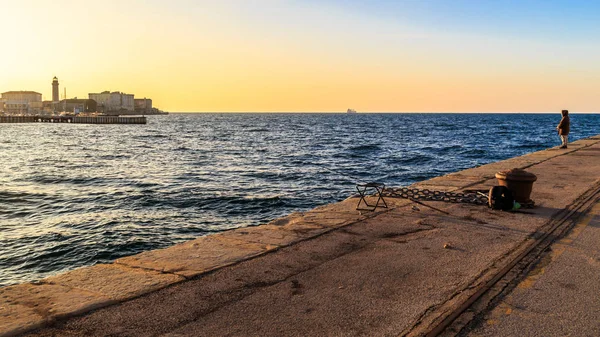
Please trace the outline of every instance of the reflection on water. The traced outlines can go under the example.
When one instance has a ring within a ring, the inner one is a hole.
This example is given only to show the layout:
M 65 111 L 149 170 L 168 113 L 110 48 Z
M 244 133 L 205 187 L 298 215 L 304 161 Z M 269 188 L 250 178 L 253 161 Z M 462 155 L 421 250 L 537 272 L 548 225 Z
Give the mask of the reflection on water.
M 554 129 L 560 114 L 546 115 L 403 114 L 203 114 L 149 117 L 148 125 L 2 124 L 0 142 L 0 285 L 32 280 L 80 266 L 109 261 L 146 250 L 164 247 L 202 235 L 237 227 L 260 224 L 295 211 L 306 210 L 349 197 L 358 181 L 382 181 L 389 185 L 405 185 L 428 178 L 558 145 L 559 141 Z M 572 140 L 596 134 L 600 122 L 598 115 L 572 115 Z

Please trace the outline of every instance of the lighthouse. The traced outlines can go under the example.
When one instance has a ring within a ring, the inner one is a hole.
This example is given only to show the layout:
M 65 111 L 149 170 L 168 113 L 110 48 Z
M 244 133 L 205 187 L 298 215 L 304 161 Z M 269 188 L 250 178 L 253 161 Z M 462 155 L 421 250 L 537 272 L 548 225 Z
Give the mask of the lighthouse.
M 52 99 L 53 103 L 58 103 L 60 99 L 59 98 L 59 83 L 57 77 L 54 77 L 52 83 Z

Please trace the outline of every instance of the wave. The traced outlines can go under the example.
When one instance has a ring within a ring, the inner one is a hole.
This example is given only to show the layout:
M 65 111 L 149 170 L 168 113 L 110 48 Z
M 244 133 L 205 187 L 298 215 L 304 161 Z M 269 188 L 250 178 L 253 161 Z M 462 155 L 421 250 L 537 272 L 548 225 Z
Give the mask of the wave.
M 132 137 L 135 139 L 154 139 L 167 138 L 171 137 L 168 135 L 160 134 L 148 135 L 150 134 L 146 134 L 144 135 L 139 135 Z
M 113 127 L 76 128 L 48 125 L 36 129 L 35 146 L 23 146 L 33 142 L 31 135 L 14 125 L 3 125 L 2 158 L 0 162 L 0 216 L 5 220 L 0 223 L 0 284 L 34 279 L 78 266 L 109 261 L 114 258 L 176 243 L 197 236 L 243 226 L 260 224 L 284 215 L 341 200 L 356 192 L 355 183 L 362 181 L 382 181 L 388 186 L 399 186 L 536 150 L 558 140 L 549 133 L 558 121 L 547 115 L 511 115 L 511 123 L 506 122 L 506 115 L 362 114 L 355 116 L 316 114 L 177 114 L 161 120 L 160 126 L 151 124 L 147 128 Z M 577 138 L 593 136 L 600 127 L 600 115 L 577 115 Z M 64 143 L 81 145 L 64 151 Z
M 0 201 L 10 203 L 18 202 L 27 203 L 35 203 L 34 199 L 39 198 L 45 197 L 45 194 L 38 193 L 34 193 L 19 191 L 18 192 L 12 191 L 4 191 L 0 190 Z
M 111 182 L 113 180 L 108 178 L 100 177 L 77 177 L 59 176 L 55 177 L 43 176 L 33 176 L 28 179 L 29 183 L 30 182 L 36 183 L 44 185 L 61 184 L 86 185 L 105 185 Z
M 397 163 L 408 166 L 417 165 L 423 165 L 431 163 L 435 158 L 434 156 L 424 153 L 419 153 L 415 154 L 409 154 L 405 157 L 397 159 Z
M 537 151 L 542 150 L 546 148 L 553 146 L 549 144 L 544 144 L 536 143 L 534 144 L 525 144 L 517 145 L 516 148 L 521 149 Z
M 122 154 L 111 154 L 109 155 L 102 155 L 98 156 L 98 159 L 105 160 L 124 159 L 128 159 L 132 157 L 130 155 Z
M 358 152 L 363 152 L 378 151 L 382 150 L 382 148 L 380 144 L 370 144 L 368 145 L 360 145 L 351 147 L 347 150 L 351 151 Z

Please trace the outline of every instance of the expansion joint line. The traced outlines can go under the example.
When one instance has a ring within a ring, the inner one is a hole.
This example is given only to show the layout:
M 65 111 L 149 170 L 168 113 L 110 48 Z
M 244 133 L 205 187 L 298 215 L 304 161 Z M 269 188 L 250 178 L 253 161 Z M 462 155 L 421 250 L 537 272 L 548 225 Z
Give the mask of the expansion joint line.
M 431 337 L 437 336 L 444 332 L 460 315 L 468 309 L 479 299 L 489 291 L 520 263 L 522 263 L 528 256 L 532 259 L 520 268 L 525 268 L 536 261 L 546 248 L 569 231 L 577 220 L 573 216 L 580 212 L 580 214 L 587 212 L 596 202 L 600 201 L 600 183 L 596 183 L 571 204 L 550 219 L 544 232 L 544 229 L 537 238 L 530 237 L 528 241 L 532 241 L 519 255 L 502 268 L 488 281 L 478 287 L 477 291 L 468 297 L 463 303 L 446 315 L 437 319 L 438 323 L 434 323 L 432 328 L 420 335 Z M 523 273 L 516 273 L 517 276 Z

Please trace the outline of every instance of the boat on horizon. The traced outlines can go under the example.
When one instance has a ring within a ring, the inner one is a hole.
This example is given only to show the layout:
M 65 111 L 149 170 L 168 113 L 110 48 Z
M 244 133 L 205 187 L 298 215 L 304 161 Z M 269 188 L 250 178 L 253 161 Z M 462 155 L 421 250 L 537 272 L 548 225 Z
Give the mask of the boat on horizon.
M 356 110 L 348 108 L 346 113 L 351 114 L 356 114 L 357 112 Z

